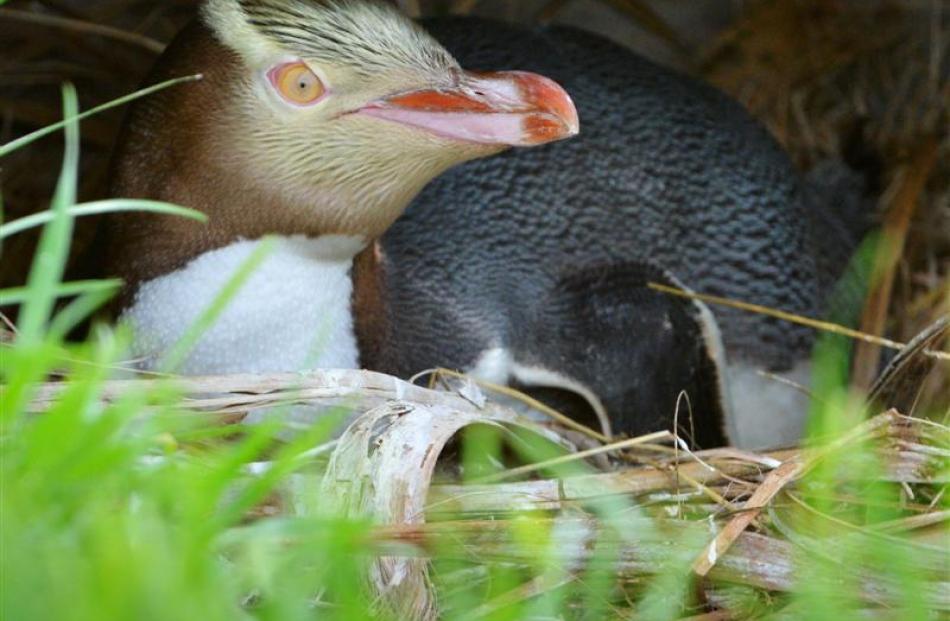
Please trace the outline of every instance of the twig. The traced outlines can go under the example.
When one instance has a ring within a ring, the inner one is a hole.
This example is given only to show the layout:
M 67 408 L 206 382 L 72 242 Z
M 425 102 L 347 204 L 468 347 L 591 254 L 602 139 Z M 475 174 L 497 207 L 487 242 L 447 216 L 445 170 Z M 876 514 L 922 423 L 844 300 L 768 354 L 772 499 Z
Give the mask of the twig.
M 805 395 L 811 400 L 817 399 L 813 392 L 807 387 L 795 381 L 777 374 L 758 369 L 756 373 L 762 377 L 790 387 Z
M 489 483 L 536 471 L 542 469 L 573 462 L 609 452 L 621 450 L 665 438 L 670 439 L 674 437 L 667 431 L 661 431 L 587 450 L 516 468 L 478 479 L 475 483 Z
M 24 22 L 86 34 L 109 38 L 131 44 L 156 54 L 161 54 L 165 48 L 165 44 L 145 36 L 112 27 L 76 19 L 13 9 L 0 9 L 0 19 L 5 19 Z
M 786 321 L 824 331 L 838 334 L 891 349 L 898 350 L 902 349 L 906 344 L 866 333 L 833 323 L 814 319 L 780 310 L 718 296 L 696 293 L 657 283 L 651 282 L 647 284 L 651 289 L 672 295 L 693 299 L 777 318 Z M 943 360 L 950 360 L 950 352 L 936 351 L 929 351 L 924 354 Z
M 796 478 L 803 472 L 804 464 L 796 459 L 784 463 L 770 473 L 746 503 L 745 510 L 734 517 L 714 539 L 695 562 L 692 567 L 693 572 L 699 576 L 705 577 L 716 564 L 721 556 L 726 553 L 747 527 L 767 505 L 775 495 L 783 489 L 788 483 Z

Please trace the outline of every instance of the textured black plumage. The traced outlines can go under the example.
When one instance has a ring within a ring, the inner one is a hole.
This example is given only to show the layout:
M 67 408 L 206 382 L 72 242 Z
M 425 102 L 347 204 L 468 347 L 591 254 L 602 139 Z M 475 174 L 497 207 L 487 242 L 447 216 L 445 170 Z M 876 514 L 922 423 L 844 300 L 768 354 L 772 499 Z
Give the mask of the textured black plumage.
M 651 282 L 682 288 L 682 284 L 664 269 L 640 261 L 573 270 L 560 279 L 536 305 L 537 315 L 511 334 L 510 349 L 518 363 L 532 368 L 553 369 L 591 389 L 604 404 L 614 430 L 637 434 L 672 428 L 679 407 L 678 428 L 699 446 L 708 447 L 724 445 L 724 386 L 717 354 L 721 349 L 712 317 L 701 303 L 670 297 L 647 286 Z M 584 409 L 568 402 L 565 411 L 583 415 Z
M 424 25 L 467 67 L 489 70 L 511 66 L 542 73 L 561 83 L 575 100 L 581 119 L 581 136 L 568 141 L 467 163 L 431 183 L 382 240 L 391 339 L 406 346 L 389 348 L 369 366 L 404 375 L 437 365 L 467 369 L 488 347 L 531 349 L 524 337 L 529 334 L 549 356 L 556 350 L 565 361 L 586 358 L 583 337 L 558 341 L 544 326 L 559 323 L 551 314 L 551 294 L 564 279 L 583 270 L 649 262 L 666 268 L 691 289 L 814 316 L 822 313 L 829 265 L 838 270 L 865 224 L 833 209 L 834 201 L 805 185 L 778 143 L 741 106 L 709 86 L 656 65 L 606 40 L 570 28 L 529 29 L 469 18 L 427 21 Z M 783 371 L 807 353 L 813 335 L 806 329 L 761 316 L 715 307 L 729 357 L 772 370 Z M 624 343 L 617 342 L 597 368 L 606 373 L 625 364 Z M 655 430 L 637 428 L 652 418 L 644 413 L 642 421 L 629 420 L 627 431 Z M 640 373 L 662 372 L 668 367 L 658 355 L 655 366 Z M 578 300 L 578 282 L 573 282 L 572 303 Z M 648 324 L 631 322 L 632 328 L 644 329 Z M 679 352 L 665 352 L 673 361 Z M 631 290 L 630 300 L 643 293 Z

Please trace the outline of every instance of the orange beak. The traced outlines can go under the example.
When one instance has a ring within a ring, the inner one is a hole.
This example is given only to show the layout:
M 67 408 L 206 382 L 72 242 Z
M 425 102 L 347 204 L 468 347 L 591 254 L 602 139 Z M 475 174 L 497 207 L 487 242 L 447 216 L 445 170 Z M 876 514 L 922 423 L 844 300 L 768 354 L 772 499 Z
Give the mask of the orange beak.
M 568 93 L 554 81 L 533 73 L 512 71 L 493 73 L 461 73 L 457 86 L 452 88 L 423 90 L 401 93 L 373 103 L 357 111 L 362 114 L 422 129 L 446 138 L 488 145 L 505 146 L 534 146 L 571 137 L 579 132 L 579 123 L 576 109 Z

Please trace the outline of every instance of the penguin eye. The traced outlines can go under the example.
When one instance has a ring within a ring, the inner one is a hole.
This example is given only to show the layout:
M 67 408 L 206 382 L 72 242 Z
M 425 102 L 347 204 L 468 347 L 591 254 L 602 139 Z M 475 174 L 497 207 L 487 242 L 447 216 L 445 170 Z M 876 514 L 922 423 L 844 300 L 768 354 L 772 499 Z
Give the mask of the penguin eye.
M 319 77 L 304 63 L 297 61 L 280 65 L 274 68 L 269 72 L 268 76 L 272 84 L 284 99 L 293 104 L 303 106 L 314 104 L 327 92 Z

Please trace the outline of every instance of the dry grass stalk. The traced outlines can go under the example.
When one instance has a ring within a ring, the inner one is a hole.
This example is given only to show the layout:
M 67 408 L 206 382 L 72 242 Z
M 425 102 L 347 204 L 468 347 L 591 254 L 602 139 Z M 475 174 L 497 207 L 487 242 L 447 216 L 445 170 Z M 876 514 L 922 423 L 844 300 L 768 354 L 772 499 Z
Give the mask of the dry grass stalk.
M 439 368 L 419 373 L 410 380 L 413 384 L 417 379 L 431 374 L 433 382 L 444 377 L 454 378 L 473 382 L 478 386 L 497 394 L 509 397 L 549 417 L 558 423 L 600 442 L 609 443 L 612 434 L 609 417 L 603 404 L 593 393 L 581 394 L 594 411 L 601 425 L 603 433 L 598 432 L 568 417 L 554 409 L 522 392 L 509 387 L 489 382 L 446 368 Z M 430 388 L 435 385 L 430 381 Z
M 900 260 L 903 255 L 910 223 L 930 175 L 936 163 L 937 141 L 932 139 L 921 144 L 909 163 L 905 174 L 891 204 L 886 212 L 882 229 L 882 242 L 877 254 L 872 272 L 872 288 L 866 303 L 861 322 L 861 331 L 867 334 L 878 335 L 884 334 L 897 270 Z M 879 371 L 880 347 L 865 340 L 857 345 L 855 353 L 853 385 L 865 391 L 870 389 Z
M 508 470 L 479 480 L 480 483 L 489 483 L 515 477 L 545 469 L 593 457 L 614 451 L 618 451 L 664 439 L 672 439 L 676 438 L 669 431 L 660 431 L 630 439 L 619 441 L 600 447 L 520 467 Z
M 838 334 L 881 347 L 897 350 L 905 348 L 908 344 L 895 341 L 830 322 L 817 320 L 811 318 L 777 309 L 717 296 L 698 293 L 687 291 L 666 285 L 651 282 L 647 285 L 652 289 L 675 296 L 694 299 L 713 304 L 726 306 L 758 314 L 765 315 L 830 333 Z M 950 359 L 950 352 L 936 351 L 929 351 L 924 354 L 944 361 Z

